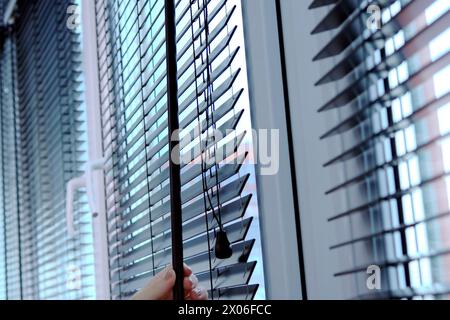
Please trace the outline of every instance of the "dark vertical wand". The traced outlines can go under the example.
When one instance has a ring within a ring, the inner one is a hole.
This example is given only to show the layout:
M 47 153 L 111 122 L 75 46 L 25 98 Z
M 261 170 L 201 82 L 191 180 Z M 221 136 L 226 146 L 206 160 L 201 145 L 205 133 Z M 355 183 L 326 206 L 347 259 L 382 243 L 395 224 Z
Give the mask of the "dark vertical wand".
M 182 220 L 181 190 L 180 167 L 180 155 L 178 134 L 179 130 L 179 113 L 178 98 L 177 53 L 175 4 L 173 0 L 165 0 L 165 24 L 166 46 L 167 80 L 167 93 L 169 144 L 170 184 L 171 218 L 172 248 L 172 262 L 174 270 L 176 274 L 176 282 L 173 290 L 174 300 L 182 301 L 184 299 L 183 276 L 183 253 Z

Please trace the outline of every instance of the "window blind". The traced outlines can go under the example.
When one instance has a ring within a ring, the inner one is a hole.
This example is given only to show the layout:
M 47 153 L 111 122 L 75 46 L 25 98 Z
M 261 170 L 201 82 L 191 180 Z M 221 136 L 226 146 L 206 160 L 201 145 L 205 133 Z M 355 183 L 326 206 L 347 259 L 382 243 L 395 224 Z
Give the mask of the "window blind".
M 16 114 L 17 107 L 15 66 L 15 47 L 14 40 L 10 37 L 12 30 L 5 26 L 0 26 L 0 70 L 2 70 L 0 77 L 0 155 L 1 162 L 0 167 L 0 286 L 0 299 L 16 298 L 21 296 L 21 281 L 22 283 L 20 260 L 19 211 L 18 150 L 19 143 L 16 128 L 18 120 Z
M 329 221 L 339 227 L 346 226 L 350 232 L 342 236 L 341 242 L 331 245 L 331 251 L 351 250 L 353 258 L 345 270 L 336 270 L 335 276 L 352 278 L 358 286 L 358 298 L 449 298 L 450 243 L 447 236 L 450 218 L 449 141 L 449 76 L 450 68 L 449 43 L 450 1 L 428 0 L 383 0 L 363 1 L 341 0 L 314 0 L 309 9 L 322 12 L 321 19 L 312 32 L 319 37 L 327 33 L 330 39 L 314 58 L 315 63 L 331 66 L 316 84 L 336 93 L 328 102 L 319 107 L 319 112 L 336 114 L 340 120 L 320 138 L 341 143 L 342 151 L 323 165 L 344 169 L 345 177 L 326 192 L 331 197 L 342 197 L 347 200 L 348 210 L 332 213 Z M 370 264 L 381 268 L 381 287 L 371 291 L 366 285 L 367 270 Z
M 171 256 L 170 190 L 168 142 L 165 29 L 165 14 L 164 1 L 153 0 L 107 1 L 96 0 L 100 90 L 104 149 L 107 162 L 105 176 L 111 287 L 112 297 L 118 299 L 128 298 L 173 260 Z M 253 299 L 259 286 L 249 284 L 256 262 L 248 260 L 256 239 L 246 237 L 253 220 L 245 214 L 252 196 L 244 191 L 249 175 L 240 172 L 248 153 L 240 148 L 246 133 L 233 131 L 239 124 L 243 111 L 239 104 L 243 89 L 236 85 L 241 69 L 235 55 L 241 48 L 230 45 L 237 26 L 230 24 L 231 18 L 236 12 L 236 7 L 223 0 L 194 1 L 178 0 L 176 4 L 179 116 L 182 140 L 180 144 L 181 156 L 186 160 L 181 165 L 181 186 L 184 258 L 198 276 L 201 286 L 208 288 L 210 299 Z M 214 252 L 215 237 L 222 228 L 227 233 L 233 251 L 230 258 L 222 260 L 216 258 Z M 222 135 L 212 135 L 214 129 Z
M 80 54 L 81 47 L 79 30 L 71 31 L 66 26 L 68 6 L 79 2 L 64 0 L 38 0 L 32 1 L 17 1 L 13 22 L 5 27 L 2 40 L 0 61 L 1 67 L 0 109 L 1 113 L 1 170 L 2 214 L 0 246 L 3 254 L 0 260 L 1 284 L 1 299 L 95 299 L 95 283 L 93 265 L 91 218 L 85 193 L 81 191 L 76 197 L 76 219 L 77 236 L 71 239 L 67 235 L 65 213 L 65 186 L 70 179 L 80 174 L 87 153 L 85 107 L 83 101 L 83 83 Z

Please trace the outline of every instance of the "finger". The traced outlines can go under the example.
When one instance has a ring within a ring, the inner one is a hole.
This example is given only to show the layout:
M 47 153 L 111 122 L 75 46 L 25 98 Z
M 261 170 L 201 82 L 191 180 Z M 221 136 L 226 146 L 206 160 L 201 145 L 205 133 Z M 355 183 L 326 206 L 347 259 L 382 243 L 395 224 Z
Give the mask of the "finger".
M 193 273 L 191 268 L 188 265 L 184 264 L 184 276 L 187 277 L 188 277 Z
M 202 288 L 195 288 L 195 289 L 191 291 L 190 298 L 192 300 L 207 300 L 208 298 L 208 294 L 206 290 Z
M 169 299 L 172 292 L 172 289 L 175 283 L 176 275 L 170 265 L 155 277 L 139 292 L 131 299 L 138 300 L 160 300 Z
M 198 283 L 198 278 L 193 274 L 192 273 L 189 277 L 185 277 L 183 283 L 183 284 L 185 291 L 190 291 L 197 287 Z

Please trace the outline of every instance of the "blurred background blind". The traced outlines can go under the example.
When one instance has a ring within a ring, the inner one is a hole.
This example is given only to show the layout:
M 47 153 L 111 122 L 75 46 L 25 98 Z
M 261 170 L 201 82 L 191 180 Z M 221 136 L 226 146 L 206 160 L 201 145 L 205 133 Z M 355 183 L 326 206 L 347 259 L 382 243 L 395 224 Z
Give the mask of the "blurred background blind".
M 75 220 L 76 236 L 72 238 L 67 235 L 65 212 L 65 190 L 67 182 L 81 173 L 87 154 L 86 127 L 86 116 L 83 94 L 84 87 L 81 66 L 81 28 L 72 30 L 67 27 L 68 7 L 80 2 L 65 0 L 20 0 L 15 4 L 11 20 L 1 28 L 0 45 L 0 137 L 1 141 L 0 170 L 0 299 L 95 299 L 95 287 L 91 218 L 85 192 L 78 192 L 75 198 Z M 10 1 L 1 0 L 0 8 L 6 8 Z
M 347 223 L 351 231 L 341 236 L 341 242 L 333 244 L 331 250 L 337 251 L 351 248 L 353 257 L 344 270 L 336 270 L 336 277 L 353 277 L 359 286 L 356 298 L 450 298 L 450 239 L 448 235 L 450 224 L 450 106 L 449 102 L 450 76 L 450 35 L 449 16 L 450 0 L 314 0 L 309 9 L 323 12 L 322 18 L 311 34 L 328 33 L 331 38 L 315 56 L 314 63 L 319 64 L 325 60 L 333 60 L 332 66 L 315 84 L 337 92 L 333 99 L 317 108 L 326 117 L 327 111 L 337 110 L 341 120 L 324 132 L 322 140 L 338 136 L 345 147 L 343 151 L 330 159 L 324 166 L 344 165 L 345 178 L 329 188 L 327 195 L 343 194 L 352 206 L 344 212 L 330 212 L 330 223 Z M 366 285 L 368 265 L 375 265 L 382 269 L 382 291 L 368 291 Z

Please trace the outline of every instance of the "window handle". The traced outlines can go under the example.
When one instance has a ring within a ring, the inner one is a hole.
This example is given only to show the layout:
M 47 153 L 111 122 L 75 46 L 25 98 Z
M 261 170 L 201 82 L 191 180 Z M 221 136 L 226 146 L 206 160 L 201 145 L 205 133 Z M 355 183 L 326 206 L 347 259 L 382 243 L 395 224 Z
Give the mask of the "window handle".
M 86 163 L 86 168 L 84 173 L 82 176 L 74 178 L 68 182 L 67 186 L 66 195 L 66 220 L 68 233 L 71 238 L 75 235 L 74 224 L 74 196 L 76 191 L 82 188 L 86 188 L 89 206 L 92 213 L 98 213 L 100 212 L 97 192 L 95 187 L 94 189 L 94 179 L 99 177 L 95 177 L 94 174 L 97 171 L 103 171 L 105 164 L 105 158 L 100 158 Z

